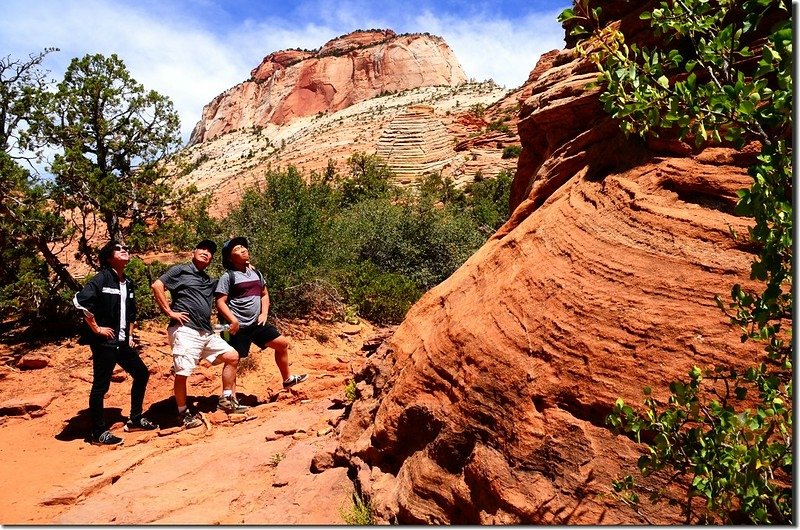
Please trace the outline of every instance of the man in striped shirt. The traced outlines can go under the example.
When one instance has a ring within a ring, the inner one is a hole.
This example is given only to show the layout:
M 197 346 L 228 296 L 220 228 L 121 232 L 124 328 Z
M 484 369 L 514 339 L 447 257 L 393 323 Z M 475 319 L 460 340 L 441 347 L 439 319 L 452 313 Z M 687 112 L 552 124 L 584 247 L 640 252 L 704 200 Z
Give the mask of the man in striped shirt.
M 250 264 L 249 243 L 245 237 L 234 237 L 223 244 L 222 251 L 222 264 L 228 272 L 220 276 L 215 292 L 217 312 L 230 324 L 230 335 L 229 342 L 239 354 L 240 358 L 248 357 L 251 343 L 255 343 L 260 349 L 271 348 L 275 351 L 275 361 L 280 371 L 285 389 L 305 380 L 308 374 L 290 374 L 288 352 L 290 343 L 274 326 L 267 323 L 270 302 L 269 294 L 262 275 Z

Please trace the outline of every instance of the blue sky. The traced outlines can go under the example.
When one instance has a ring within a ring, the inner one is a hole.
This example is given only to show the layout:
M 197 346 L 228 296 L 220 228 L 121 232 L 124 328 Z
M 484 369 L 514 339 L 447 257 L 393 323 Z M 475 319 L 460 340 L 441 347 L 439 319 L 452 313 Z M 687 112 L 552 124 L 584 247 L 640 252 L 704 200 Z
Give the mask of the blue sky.
M 398 33 L 427 32 L 443 37 L 454 51 L 468 77 L 478 80 L 494 79 L 497 83 L 512 89 L 525 81 L 542 53 L 564 46 L 563 31 L 555 18 L 560 11 L 572 4 L 571 0 L 520 1 L 388 0 L 308 0 L 280 2 L 269 0 L 3 0 L 0 21 L 0 53 L 21 59 L 52 45 L 62 50 L 49 55 L 43 65 L 59 80 L 71 58 L 91 53 L 119 54 L 137 81 L 171 98 L 181 117 L 184 142 L 199 118 L 204 105 L 225 90 L 247 79 L 251 70 L 270 52 L 288 48 L 317 49 L 329 40 L 357 29 L 390 28 Z

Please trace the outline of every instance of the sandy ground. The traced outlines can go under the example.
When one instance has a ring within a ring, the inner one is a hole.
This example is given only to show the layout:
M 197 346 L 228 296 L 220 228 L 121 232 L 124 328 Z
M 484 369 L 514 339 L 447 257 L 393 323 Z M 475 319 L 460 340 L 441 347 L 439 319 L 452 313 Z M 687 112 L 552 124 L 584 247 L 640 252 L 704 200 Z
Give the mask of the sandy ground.
M 184 430 L 177 425 L 172 394 L 171 358 L 163 323 L 151 322 L 143 325 L 141 355 L 151 372 L 145 403 L 145 415 L 161 425 L 159 432 L 124 433 L 122 428 L 129 410 L 130 377 L 118 369 L 105 402 L 106 417 L 112 431 L 126 440 L 124 445 L 114 448 L 93 446 L 86 442 L 89 431 L 87 403 L 91 382 L 90 350 L 70 339 L 33 346 L 25 342 L 0 345 L 0 473 L 5 487 L 0 488 L 0 524 L 142 524 L 146 523 L 181 524 L 341 524 L 353 490 L 344 468 L 311 469 L 316 454 L 329 455 L 336 443 L 336 428 L 346 413 L 344 389 L 348 381 L 367 359 L 362 347 L 377 331 L 370 325 L 298 321 L 278 324 L 292 343 L 290 357 L 292 373 L 308 373 L 310 378 L 290 391 L 284 390 L 270 350 L 251 349 L 250 362 L 241 368 L 236 391 L 240 401 L 252 407 L 244 417 L 230 416 L 216 410 L 216 397 L 221 391 L 220 367 L 201 366 L 189 379 L 189 398 L 207 421 L 202 428 Z M 21 357 L 46 360 L 47 366 L 36 369 L 18 369 Z

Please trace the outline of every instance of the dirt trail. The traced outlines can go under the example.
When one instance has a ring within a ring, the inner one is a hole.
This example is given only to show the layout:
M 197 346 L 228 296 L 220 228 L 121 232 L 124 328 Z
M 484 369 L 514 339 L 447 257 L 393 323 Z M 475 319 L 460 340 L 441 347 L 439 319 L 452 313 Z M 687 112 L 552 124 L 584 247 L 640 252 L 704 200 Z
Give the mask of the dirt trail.
M 351 503 L 352 486 L 344 468 L 332 468 L 329 456 L 336 444 L 336 428 L 344 413 L 344 389 L 347 381 L 366 361 L 362 346 L 376 331 L 368 324 L 349 325 L 299 321 L 280 325 L 292 342 L 290 357 L 292 373 L 308 373 L 310 378 L 290 391 L 283 390 L 271 351 L 251 351 L 251 362 L 240 371 L 237 392 L 240 401 L 252 407 L 246 418 L 230 416 L 214 410 L 220 387 L 220 367 L 202 366 L 189 380 L 189 398 L 204 415 L 206 426 L 184 431 L 175 424 L 169 349 L 162 325 L 148 322 L 141 332 L 143 346 L 142 357 L 152 372 L 145 400 L 145 414 L 162 426 L 159 432 L 124 433 L 122 427 L 129 409 L 130 378 L 119 370 L 105 399 L 106 416 L 114 433 L 124 438 L 125 444 L 114 449 L 87 444 L 88 426 L 87 403 L 92 374 L 89 349 L 70 340 L 38 347 L 0 345 L 0 473 L 6 486 L 0 489 L 0 523 L 5 524 L 292 524 L 339 524 Z M 40 369 L 16 369 L 17 361 L 24 355 L 47 358 L 49 365 Z

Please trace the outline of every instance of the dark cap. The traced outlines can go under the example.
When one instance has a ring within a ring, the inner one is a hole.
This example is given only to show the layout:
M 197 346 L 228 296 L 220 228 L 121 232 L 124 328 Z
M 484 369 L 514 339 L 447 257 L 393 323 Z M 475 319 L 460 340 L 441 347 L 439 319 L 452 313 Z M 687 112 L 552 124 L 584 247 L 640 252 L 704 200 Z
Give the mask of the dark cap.
M 210 251 L 212 255 L 217 251 L 217 245 L 213 241 L 206 239 L 199 242 L 195 247 L 195 249 L 206 249 Z
M 249 244 L 248 240 L 244 237 L 235 237 L 225 242 L 222 247 L 222 263 L 223 267 L 230 270 L 232 266 L 229 260 L 230 255 L 233 248 L 238 245 L 241 245 L 249 249 Z

